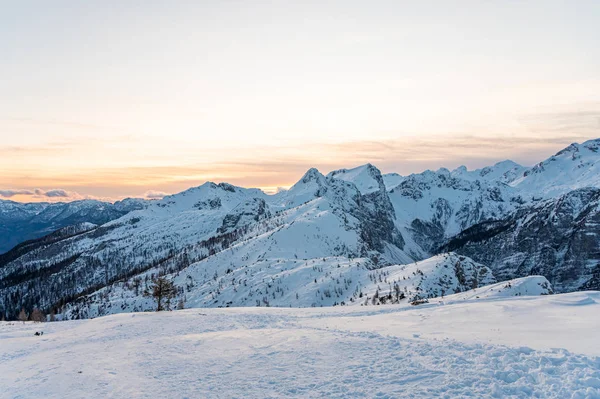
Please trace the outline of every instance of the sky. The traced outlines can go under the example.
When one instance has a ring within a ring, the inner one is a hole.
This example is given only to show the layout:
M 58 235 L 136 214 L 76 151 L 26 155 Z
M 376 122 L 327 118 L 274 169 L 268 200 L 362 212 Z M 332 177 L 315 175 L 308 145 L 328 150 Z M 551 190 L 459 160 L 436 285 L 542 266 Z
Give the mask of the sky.
M 61 201 L 85 198 L 114 200 L 130 196 L 154 198 L 202 184 L 207 180 L 261 188 L 269 192 L 294 184 L 310 166 L 325 172 L 371 162 L 383 171 L 405 174 L 466 165 L 470 170 L 510 158 L 527 166 L 541 161 L 567 145 L 600 136 L 600 2 L 595 0 L 561 1 L 379 1 L 230 1 L 25 1 L 3 2 L 0 22 L 0 198 L 22 201 Z

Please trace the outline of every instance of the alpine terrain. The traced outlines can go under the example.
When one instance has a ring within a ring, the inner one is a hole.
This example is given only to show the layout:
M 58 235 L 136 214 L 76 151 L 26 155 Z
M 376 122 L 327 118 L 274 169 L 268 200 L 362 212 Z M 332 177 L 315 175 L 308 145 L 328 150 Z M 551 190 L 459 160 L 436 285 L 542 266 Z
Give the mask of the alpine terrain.
M 153 310 L 156 305 L 149 292 L 157 275 L 173 282 L 177 291 L 168 306 L 180 303 L 182 307 L 276 307 L 367 306 L 395 303 L 424 303 L 430 299 L 447 296 L 526 278 L 530 289 L 512 294 L 547 294 L 600 288 L 600 139 L 572 145 L 529 169 L 508 160 L 472 172 L 462 166 L 452 171 L 444 168 L 412 175 L 382 174 L 373 164 L 333 171 L 325 175 L 313 167 L 291 188 L 269 196 L 262 191 L 209 182 L 156 201 L 143 202 L 130 200 L 112 205 L 90 202 L 51 205 L 2 202 L 0 209 L 12 241 L 2 240 L 5 247 L 15 244 L 15 240 L 55 229 L 52 233 L 24 242 L 0 256 L 0 311 L 8 319 L 15 319 L 23 308 L 27 311 L 37 308 L 63 319 L 89 318 L 116 313 Z

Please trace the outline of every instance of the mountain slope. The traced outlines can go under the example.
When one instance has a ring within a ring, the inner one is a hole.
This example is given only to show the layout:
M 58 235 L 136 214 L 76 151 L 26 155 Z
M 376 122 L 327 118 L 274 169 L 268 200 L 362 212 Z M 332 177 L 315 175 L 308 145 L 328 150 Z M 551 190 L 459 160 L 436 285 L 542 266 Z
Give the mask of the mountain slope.
M 0 254 L 5 252 L 24 241 L 39 238 L 61 228 L 86 222 L 100 225 L 120 217 L 133 210 L 142 209 L 147 201 L 131 199 L 127 199 L 113 204 L 94 200 L 84 200 L 67 203 L 29 203 L 25 204 L 12 201 L 0 200 Z
M 432 252 L 448 238 L 471 226 L 484 220 L 501 218 L 510 213 L 519 206 L 521 201 L 512 188 L 502 183 L 481 181 L 477 180 L 473 181 L 457 177 L 453 177 L 449 171 L 443 170 L 436 172 L 428 171 L 406 177 L 401 183 L 389 191 L 389 196 L 396 214 L 396 222 L 400 230 L 405 236 L 409 236 L 418 246 L 414 253 L 418 255 L 420 249 L 424 256 Z
M 415 300 L 447 295 L 466 291 L 496 282 L 492 272 L 486 267 L 466 257 L 453 254 L 444 254 L 422 261 L 406 265 L 379 266 L 369 258 L 327 257 L 316 256 L 320 250 L 316 249 L 305 258 L 292 258 L 276 257 L 286 254 L 285 243 L 275 239 L 266 241 L 264 236 L 241 243 L 190 266 L 170 276 L 177 286 L 184 288 L 177 298 L 185 300 L 185 307 L 273 306 L 280 307 L 313 307 L 343 305 L 376 305 L 388 303 L 408 303 Z M 145 277 L 136 283 L 136 278 L 121 282 L 83 298 L 68 306 L 64 313 L 65 318 L 84 318 L 122 312 L 152 310 L 156 307 L 152 299 L 144 296 L 143 292 L 146 281 Z
M 467 229 L 451 239 L 439 250 L 444 251 L 452 250 L 470 257 L 489 266 L 498 278 L 502 280 L 534 274 L 545 275 L 559 293 L 580 289 L 600 289 L 594 279 L 594 273 L 600 263 L 600 189 L 585 188 L 572 191 L 555 199 L 546 200 L 520 209 L 509 217 L 499 221 L 482 223 Z
M 519 177 L 509 183 L 525 196 L 532 198 L 548 198 L 555 197 L 580 188 L 591 187 L 600 188 L 600 139 L 586 141 L 582 144 L 574 143 L 544 161 L 539 163 L 532 168 L 526 171 Z
M 219 259 L 218 270 L 211 270 L 209 276 L 221 269 L 229 262 L 227 249 L 231 247 L 243 253 L 239 266 L 250 262 L 328 257 L 365 258 L 379 266 L 414 260 L 403 251 L 404 242 L 393 221 L 394 214 L 385 189 L 364 195 L 350 182 L 324 176 L 312 168 L 294 187 L 275 196 L 267 196 L 259 190 L 235 187 L 225 183 L 208 183 L 150 204 L 146 209 L 135 211 L 87 232 L 10 256 L 0 266 L 0 298 L 4 307 L 12 314 L 21 306 L 60 307 L 77 297 L 150 270 L 170 273 L 180 271 L 203 259 Z

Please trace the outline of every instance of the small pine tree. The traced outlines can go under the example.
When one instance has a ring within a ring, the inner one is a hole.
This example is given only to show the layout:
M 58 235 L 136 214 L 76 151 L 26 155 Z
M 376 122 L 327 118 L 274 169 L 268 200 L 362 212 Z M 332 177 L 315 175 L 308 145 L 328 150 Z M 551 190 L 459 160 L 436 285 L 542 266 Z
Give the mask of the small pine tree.
M 176 296 L 177 290 L 173 282 L 169 280 L 164 277 L 157 277 L 152 280 L 153 284 L 151 288 L 151 292 L 147 295 L 151 295 L 157 303 L 156 311 L 170 310 L 170 301 Z
M 376 290 L 374 297 L 372 299 L 372 304 L 375 305 L 379 304 L 379 290 Z
M 22 308 L 18 316 L 18 320 L 24 322 L 28 320 L 28 314 L 26 313 L 24 308 Z
M 183 299 L 180 299 L 177 304 L 177 309 L 180 310 L 184 309 L 185 306 L 184 303 Z

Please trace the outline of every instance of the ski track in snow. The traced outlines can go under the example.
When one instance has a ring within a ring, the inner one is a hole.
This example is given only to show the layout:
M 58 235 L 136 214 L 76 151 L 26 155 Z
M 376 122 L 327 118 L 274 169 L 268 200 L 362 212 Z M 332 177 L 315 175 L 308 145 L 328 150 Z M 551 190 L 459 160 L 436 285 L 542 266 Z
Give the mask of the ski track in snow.
M 259 308 L 195 309 L 173 312 L 122 314 L 89 320 L 41 324 L 0 322 L 0 398 L 135 398 L 158 397 L 181 398 L 273 398 L 290 397 L 313 398 L 436 398 L 479 397 L 600 398 L 600 356 L 600 344 L 593 333 L 599 329 L 600 293 L 589 292 L 551 296 L 471 301 L 455 304 L 406 308 L 401 306 L 304 309 Z M 520 332 L 535 330 L 536 325 L 544 329 L 544 342 L 537 342 L 534 335 L 521 336 Z M 478 331 L 474 336 L 461 335 L 460 326 Z M 44 336 L 35 337 L 32 332 L 44 330 Z M 520 345 L 524 338 L 528 346 Z

